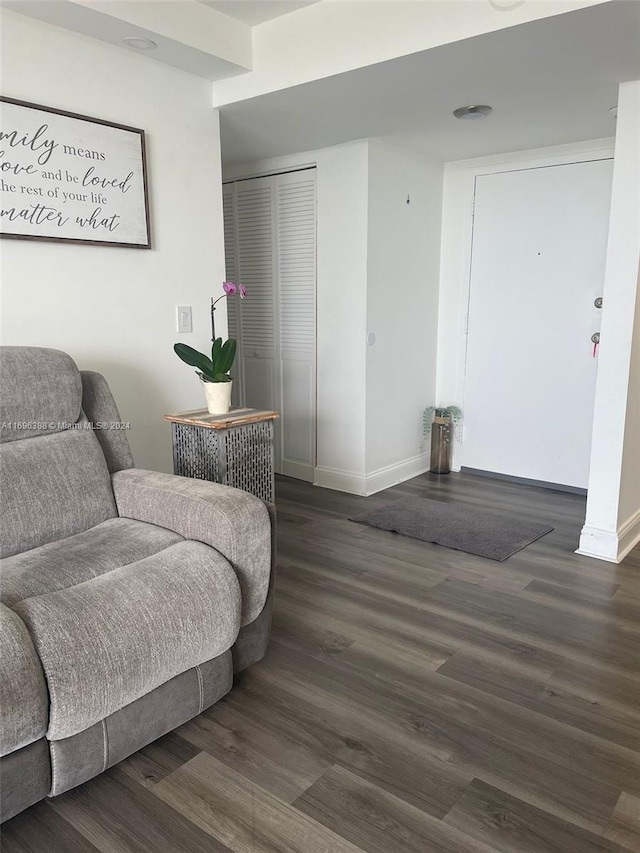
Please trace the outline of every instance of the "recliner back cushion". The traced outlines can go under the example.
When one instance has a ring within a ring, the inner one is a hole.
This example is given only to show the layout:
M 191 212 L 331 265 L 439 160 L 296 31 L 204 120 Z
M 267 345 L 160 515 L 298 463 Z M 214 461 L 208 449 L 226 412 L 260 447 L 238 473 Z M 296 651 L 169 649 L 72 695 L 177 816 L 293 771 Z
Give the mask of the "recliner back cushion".
M 34 438 L 39 435 L 62 431 L 78 421 L 81 416 L 82 394 L 82 380 L 76 364 L 70 356 L 62 351 L 45 348 L 4 346 L 0 350 L 0 443 Z
M 18 441 L 10 441 L 0 445 L 0 500 L 2 507 L 0 515 L 0 556 L 5 557 L 81 532 L 117 515 L 110 477 L 106 462 L 96 436 L 90 428 L 81 428 L 77 428 Z
M 0 556 L 9 556 L 80 532 L 117 515 L 107 464 L 99 443 L 82 412 L 82 380 L 76 364 L 68 354 L 54 349 L 10 346 L 0 348 Z

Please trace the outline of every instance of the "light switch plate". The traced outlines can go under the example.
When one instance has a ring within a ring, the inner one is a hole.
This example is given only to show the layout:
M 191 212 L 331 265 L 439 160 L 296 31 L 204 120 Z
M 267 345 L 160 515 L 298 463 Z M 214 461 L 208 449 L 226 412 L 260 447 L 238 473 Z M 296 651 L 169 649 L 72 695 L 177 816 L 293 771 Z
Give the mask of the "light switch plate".
M 192 311 L 191 306 L 177 306 L 177 329 L 178 333 L 188 333 L 192 332 Z

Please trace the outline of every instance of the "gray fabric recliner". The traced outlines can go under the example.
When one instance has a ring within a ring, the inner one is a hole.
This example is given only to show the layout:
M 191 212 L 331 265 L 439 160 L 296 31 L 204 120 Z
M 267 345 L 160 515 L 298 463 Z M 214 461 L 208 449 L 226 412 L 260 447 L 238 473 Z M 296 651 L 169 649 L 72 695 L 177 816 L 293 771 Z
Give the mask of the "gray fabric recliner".
M 269 639 L 275 547 L 273 508 L 247 493 L 216 484 L 136 469 L 108 384 L 100 374 L 79 371 L 70 356 L 56 350 L 25 347 L 1 347 L 0 352 L 0 771 L 3 780 L 0 819 L 5 820 L 47 795 L 55 796 L 85 781 L 209 707 L 231 689 L 233 674 L 263 657 Z

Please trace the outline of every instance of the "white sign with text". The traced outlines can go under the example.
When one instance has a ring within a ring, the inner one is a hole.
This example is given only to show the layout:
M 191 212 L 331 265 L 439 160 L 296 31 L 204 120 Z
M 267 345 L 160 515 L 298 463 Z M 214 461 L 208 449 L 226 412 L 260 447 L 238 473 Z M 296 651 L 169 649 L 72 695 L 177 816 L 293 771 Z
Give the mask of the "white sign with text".
M 145 160 L 144 134 L 141 130 L 12 100 L 0 98 L 0 237 L 101 243 L 150 249 Z

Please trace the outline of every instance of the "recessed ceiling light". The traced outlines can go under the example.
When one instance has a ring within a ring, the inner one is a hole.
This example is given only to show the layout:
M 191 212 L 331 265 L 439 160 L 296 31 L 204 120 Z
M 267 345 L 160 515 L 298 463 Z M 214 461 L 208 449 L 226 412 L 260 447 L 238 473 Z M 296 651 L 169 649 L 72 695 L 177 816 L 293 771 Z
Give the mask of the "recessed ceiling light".
M 614 118 L 617 118 L 618 108 L 617 104 L 616 105 L 609 108 L 609 111 Z
M 147 38 L 135 37 L 126 37 L 122 39 L 126 45 L 135 49 L 142 50 L 146 50 L 155 49 L 158 45 L 153 41 Z
M 524 0 L 489 0 L 490 5 L 496 9 L 502 11 L 506 11 L 514 9 L 524 4 Z
M 476 120 L 485 118 L 491 114 L 493 110 L 492 106 L 484 105 L 471 105 L 454 109 L 453 114 L 457 119 L 472 120 Z

